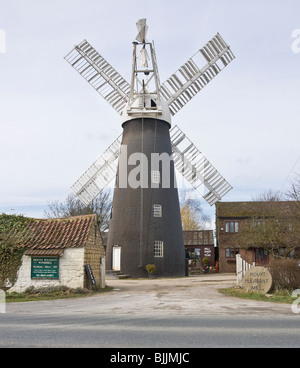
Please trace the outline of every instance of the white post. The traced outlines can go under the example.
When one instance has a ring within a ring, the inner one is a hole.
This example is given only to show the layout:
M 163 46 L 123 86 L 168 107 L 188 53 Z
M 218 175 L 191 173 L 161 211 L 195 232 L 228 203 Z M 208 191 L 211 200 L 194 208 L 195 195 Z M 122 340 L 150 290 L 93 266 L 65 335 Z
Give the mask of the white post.
M 105 265 L 105 257 L 101 257 L 100 266 L 100 288 L 105 288 L 105 276 L 106 272 Z
M 236 267 L 237 281 L 237 285 L 240 287 L 243 276 L 243 261 L 240 255 L 238 254 L 236 254 Z
M 0 313 L 6 313 L 6 296 L 4 291 L 2 290 L 0 290 Z

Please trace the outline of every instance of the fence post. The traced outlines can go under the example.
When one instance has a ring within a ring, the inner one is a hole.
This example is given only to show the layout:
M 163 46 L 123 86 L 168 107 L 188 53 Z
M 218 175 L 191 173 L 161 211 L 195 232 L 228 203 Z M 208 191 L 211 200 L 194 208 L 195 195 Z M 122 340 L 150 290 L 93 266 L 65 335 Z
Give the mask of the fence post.
M 240 255 L 241 254 L 236 254 L 236 267 L 237 281 L 237 285 L 240 287 L 243 276 L 243 261 Z
M 106 272 L 105 261 L 105 257 L 101 257 L 100 264 L 100 288 L 105 288 L 105 278 Z
M 245 274 L 248 270 L 256 266 L 254 261 L 252 265 L 241 258 L 240 254 L 236 254 L 236 267 L 237 281 L 237 285 L 240 286 L 242 285 L 242 281 Z
M 6 313 L 6 296 L 5 291 L 1 290 L 0 291 L 0 313 Z

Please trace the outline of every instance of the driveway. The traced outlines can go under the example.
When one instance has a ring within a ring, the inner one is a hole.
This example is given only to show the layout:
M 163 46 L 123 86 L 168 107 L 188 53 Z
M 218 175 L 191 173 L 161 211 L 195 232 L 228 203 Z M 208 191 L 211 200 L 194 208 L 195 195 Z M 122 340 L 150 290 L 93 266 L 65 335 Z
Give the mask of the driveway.
M 158 279 L 153 280 L 147 279 L 107 279 L 106 284 L 114 288 L 111 292 L 90 297 L 58 300 L 7 304 L 7 313 L 44 314 L 75 314 L 80 313 L 110 315 L 142 315 L 146 316 L 181 315 L 222 315 L 241 316 L 245 315 L 256 316 L 274 316 L 293 315 L 290 305 L 253 301 L 225 296 L 219 293 L 217 289 L 236 285 L 236 276 L 232 274 L 209 274 L 182 278 Z

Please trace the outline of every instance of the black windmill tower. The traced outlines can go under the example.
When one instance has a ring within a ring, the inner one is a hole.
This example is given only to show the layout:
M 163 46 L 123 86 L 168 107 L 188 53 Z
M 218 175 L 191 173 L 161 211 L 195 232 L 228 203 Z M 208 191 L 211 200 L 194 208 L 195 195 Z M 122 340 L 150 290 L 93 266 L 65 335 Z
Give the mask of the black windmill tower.
M 123 134 L 117 138 L 72 187 L 75 193 L 84 204 L 89 204 L 107 185 L 111 180 L 116 179 L 106 255 L 106 269 L 119 270 L 133 277 L 146 277 L 146 264 L 156 264 L 158 276 L 185 276 L 184 248 L 179 204 L 174 168 L 178 170 L 194 188 L 203 194 L 202 188 L 205 187 L 204 199 L 211 205 L 222 198 L 232 187 L 228 183 L 186 136 L 178 126 L 171 127 L 171 118 L 225 67 L 235 58 L 230 49 L 218 32 L 211 40 L 164 82 L 160 84 L 154 45 L 146 40 L 147 30 L 146 18 L 137 21 L 138 35 L 133 45 L 132 79 L 130 84 L 85 40 L 73 49 L 65 58 L 89 83 L 122 117 Z M 205 60 L 204 66 L 199 67 L 198 57 Z

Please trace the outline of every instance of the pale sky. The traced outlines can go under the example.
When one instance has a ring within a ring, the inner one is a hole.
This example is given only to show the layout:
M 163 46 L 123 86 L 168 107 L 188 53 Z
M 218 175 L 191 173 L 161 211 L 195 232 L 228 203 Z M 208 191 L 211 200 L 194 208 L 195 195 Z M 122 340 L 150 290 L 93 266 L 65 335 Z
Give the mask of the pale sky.
M 236 59 L 224 70 L 173 118 L 172 123 L 179 126 L 234 188 L 222 201 L 246 201 L 267 189 L 281 190 L 296 171 L 300 172 L 299 126 L 300 108 L 300 30 L 300 0 L 158 0 L 109 0 L 0 0 L 0 92 L 0 213 L 18 213 L 41 218 L 48 202 L 63 199 L 70 193 L 70 187 L 122 131 L 120 117 L 63 58 L 74 46 L 86 38 L 96 49 L 126 80 L 130 81 L 132 50 L 132 44 L 137 34 L 136 23 L 139 18 L 146 18 L 149 27 L 148 40 L 154 40 L 161 82 L 163 82 L 219 31 L 231 48 Z

